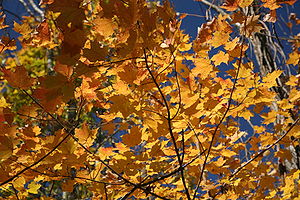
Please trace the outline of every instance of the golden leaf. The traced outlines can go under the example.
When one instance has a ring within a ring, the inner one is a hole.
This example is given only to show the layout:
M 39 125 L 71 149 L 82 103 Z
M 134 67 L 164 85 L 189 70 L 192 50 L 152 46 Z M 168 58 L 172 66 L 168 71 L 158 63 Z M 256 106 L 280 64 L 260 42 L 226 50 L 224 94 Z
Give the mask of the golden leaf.
M 95 31 L 101 35 L 105 37 L 107 37 L 113 34 L 115 29 L 118 27 L 113 23 L 111 19 L 105 18 L 101 18 L 99 17 L 94 20 L 95 27 L 94 25 L 95 29 Z
M 33 181 L 28 185 L 28 190 L 26 190 L 30 193 L 34 194 L 38 194 L 38 191 L 41 186 L 41 185 Z
M 272 86 L 277 86 L 277 84 L 276 80 L 282 73 L 282 71 L 280 70 L 275 70 L 277 71 L 273 71 L 273 72 L 268 74 L 264 77 L 263 78 L 262 83 L 263 81 L 263 85 L 269 88 L 274 87 Z
M 238 5 L 242 8 L 250 6 L 252 4 L 253 0 L 237 0 Z
M 222 63 L 228 64 L 229 58 L 229 54 L 226 53 L 222 51 L 218 51 L 220 52 L 216 54 L 210 59 L 215 62 L 213 63 L 217 66 L 221 64 Z
M 222 149 L 221 153 L 223 157 L 224 156 L 227 157 L 231 157 L 235 155 L 237 155 L 237 153 L 228 149 Z
M 293 52 L 289 54 L 289 58 L 286 63 L 288 64 L 297 65 L 299 62 L 300 56 L 298 52 L 294 51 Z

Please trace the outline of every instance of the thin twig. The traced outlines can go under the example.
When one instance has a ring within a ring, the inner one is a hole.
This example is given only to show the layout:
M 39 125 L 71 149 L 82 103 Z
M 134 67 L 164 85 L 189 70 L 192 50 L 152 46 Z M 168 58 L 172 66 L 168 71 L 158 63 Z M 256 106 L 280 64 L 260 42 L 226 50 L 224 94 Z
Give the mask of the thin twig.
M 283 139 L 296 125 L 299 122 L 300 118 L 298 118 L 289 128 L 286 132 L 271 145 L 267 147 L 261 151 L 252 158 L 242 165 L 235 170 L 230 176 L 230 178 L 232 178 L 237 174 L 246 166 L 256 159 L 262 155 L 267 151 L 269 150 Z
M 18 193 L 18 192 L 14 186 L 13 183 L 10 183 L 12 187 L 17 200 L 19 200 Z
M 181 168 L 186 168 L 186 167 L 192 163 L 206 152 L 206 150 L 204 150 L 204 151 L 200 153 L 200 154 L 196 156 L 191 160 L 187 163 L 185 164 L 181 167 L 180 166 L 175 170 L 167 174 L 156 178 L 143 184 L 141 184 L 142 188 L 143 186 L 147 186 L 154 183 L 165 179 L 179 172 L 180 172 Z
M 35 162 L 32 164 L 26 167 L 11 177 L 1 183 L 0 182 L 0 186 L 4 185 L 12 181 L 17 177 L 24 173 L 25 172 L 38 164 L 46 158 L 52 153 L 64 142 L 69 138 L 70 134 L 68 134 L 57 144 L 47 153 Z M 75 130 L 70 130 L 73 131 Z
M 53 152 L 70 136 L 87 152 L 92 155 L 95 155 L 95 153 L 90 151 L 89 149 L 79 142 L 79 141 L 73 134 L 75 130 L 79 124 L 79 116 L 75 126 L 73 126 L 71 130 L 68 130 L 61 121 L 57 119 L 54 115 L 46 111 L 45 110 L 43 106 L 25 90 L 21 90 L 28 96 L 41 108 L 51 117 L 61 125 L 66 130 L 68 134 L 64 137 L 62 141 L 61 141 L 50 151 L 37 161 L 29 166 L 25 168 L 18 173 L 12 177 L 1 183 L 0 186 L 10 182 L 15 178 L 39 163 L 47 157 Z M 123 176 L 116 171 L 110 166 L 97 156 L 97 160 L 107 167 L 111 172 L 115 174 L 124 181 L 124 182 L 134 186 L 135 187 L 149 193 L 150 194 L 156 197 L 165 200 L 169 200 L 166 198 L 149 191 L 138 184 L 136 184 L 123 177 Z M 81 112 L 82 106 L 81 107 L 79 112 Z M 77 115 L 79 114 L 78 112 Z
M 148 60 L 145 48 L 144 51 L 145 61 L 146 67 L 151 77 L 159 92 L 162 98 L 164 103 L 167 110 L 167 118 L 169 133 L 170 133 L 176 154 L 181 170 L 180 169 L 181 174 L 181 178 L 183 185 L 184 186 L 186 195 L 188 200 L 192 200 L 191 199 L 186 183 L 184 175 L 184 170 L 182 167 L 182 163 L 178 147 L 177 146 L 175 137 L 172 129 L 172 125 L 171 120 L 172 122 L 171 116 L 170 109 L 167 101 L 165 96 L 164 95 L 151 70 L 148 64 Z
M 212 135 L 212 138 L 206 155 L 205 158 L 201 171 L 199 180 L 196 187 L 193 197 L 193 200 L 196 198 L 197 191 L 199 188 L 202 181 L 202 178 L 204 173 L 205 167 L 207 163 L 209 155 L 211 151 L 214 141 L 215 137 L 220 126 L 223 122 L 225 120 L 226 116 L 230 109 L 230 107 L 232 103 L 232 99 L 235 88 L 237 83 L 239 72 L 241 67 L 242 59 L 242 55 L 244 44 L 245 37 L 244 39 L 244 36 L 242 40 L 241 47 L 240 56 L 238 62 L 239 60 L 237 71 L 232 88 L 230 94 L 227 107 L 220 121 L 217 125 Z M 245 25 L 246 23 L 246 22 L 247 18 L 245 21 Z
M 227 15 L 227 14 L 223 9 L 216 5 L 206 0 L 201 0 L 200 2 L 205 4 L 209 6 L 217 11 L 223 15 Z
M 44 16 L 44 12 L 39 8 L 37 6 L 33 0 L 28 0 L 29 2 L 29 3 L 34 10 L 38 13 L 39 13 L 39 14 L 43 20 Z

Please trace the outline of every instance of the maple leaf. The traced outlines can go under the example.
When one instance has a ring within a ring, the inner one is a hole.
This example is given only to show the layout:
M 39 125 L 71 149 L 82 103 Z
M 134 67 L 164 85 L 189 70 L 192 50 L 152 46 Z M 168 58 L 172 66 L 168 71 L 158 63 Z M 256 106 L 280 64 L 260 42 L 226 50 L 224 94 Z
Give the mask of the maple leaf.
M 74 97 L 74 90 L 75 86 L 73 85 L 72 80 L 68 80 L 67 77 L 63 76 L 63 75 L 59 73 L 54 76 L 47 76 L 39 78 L 40 86 L 40 88 L 35 89 L 33 93 L 34 97 L 41 100 L 42 105 L 44 106 L 47 111 L 51 111 L 55 110 L 57 105 L 59 105 L 63 102 L 66 102 L 70 100 L 70 98 Z
M 282 73 L 282 71 L 281 70 L 277 70 L 273 72 L 264 77 L 262 81 L 265 83 L 263 85 L 270 88 L 270 87 L 275 86 L 277 85 L 276 80 Z
M 214 63 L 216 66 L 221 64 L 222 63 L 228 64 L 229 58 L 229 54 L 226 53 L 222 51 L 219 51 L 219 53 L 215 55 L 210 59 L 213 61 L 214 61 Z
M 228 14 L 216 15 L 198 29 L 198 34 L 195 40 L 181 29 L 181 22 L 195 15 L 187 13 L 179 18 L 169 2 L 161 3 L 143 0 L 121 0 L 98 1 L 76 0 L 46 0 L 41 2 L 45 13 L 44 20 L 39 22 L 34 16 L 28 16 L 8 27 L 4 18 L 0 18 L 0 28 L 13 29 L 20 34 L 21 50 L 16 49 L 15 39 L 3 35 L 0 43 L 3 81 L 9 83 L 1 85 L 0 106 L 0 186 L 9 192 L 12 183 L 15 192 L 7 194 L 7 198 L 29 198 L 36 196 L 42 199 L 60 191 L 75 198 L 84 199 L 105 197 L 109 199 L 128 198 L 192 199 L 193 197 L 207 199 L 237 199 L 250 195 L 255 199 L 264 199 L 282 195 L 288 199 L 296 198 L 297 187 L 294 183 L 300 176 L 292 170 L 282 178 L 276 171 L 277 158 L 292 160 L 292 155 L 286 145 L 297 150 L 300 138 L 297 114 L 299 110 L 299 77 L 294 69 L 288 72 L 289 64 L 296 67 L 299 63 L 298 41 L 296 36 L 285 45 L 290 45 L 289 59 L 278 61 L 277 54 L 259 44 L 262 40 L 268 44 L 272 42 L 272 37 L 254 33 L 262 31 L 264 21 L 276 23 L 276 8 L 292 5 L 295 0 L 263 0 L 254 4 L 252 0 L 226 0 L 220 8 L 215 2 L 202 1 L 219 12 Z M 274 66 L 283 66 L 281 70 L 270 70 L 263 78 L 257 70 L 254 58 L 267 59 L 257 56 L 261 53 L 274 56 Z M 298 22 L 296 14 L 291 14 L 287 25 L 293 30 Z M 223 64 L 231 68 L 226 71 L 218 66 Z M 278 91 L 285 87 L 285 99 Z M 54 187 L 50 190 L 48 183 L 55 181 Z M 263 8 L 270 8 L 269 14 L 263 13 Z M 23 94 L 19 89 L 32 90 Z M 286 179 L 286 184 L 280 184 L 280 179 Z M 15 50 L 13 58 L 8 50 Z M 279 50 L 282 55 L 288 52 Z M 201 193 L 195 189 L 201 187 Z
M 238 9 L 238 3 L 239 1 L 233 0 L 226 0 L 222 6 L 220 7 L 224 8 L 229 11 L 236 11 L 234 10 Z M 242 1 L 240 1 L 240 2 L 244 2 Z
M 60 73 L 68 78 L 70 78 L 72 76 L 73 72 L 73 67 L 71 66 L 66 65 L 62 64 L 61 65 L 58 61 L 54 67 L 54 70 L 59 73 Z
M 16 67 L 15 71 L 10 70 L 6 69 L 2 69 L 3 74 L 4 72 L 4 77 L 12 87 L 14 87 L 22 89 L 27 89 L 34 85 L 35 79 L 29 76 L 27 71 L 23 66 L 20 66 Z
M 296 65 L 299 63 L 300 58 L 300 54 L 298 52 L 294 51 L 293 52 L 289 54 L 289 59 L 287 60 L 287 64 L 291 64 Z
M 71 1 L 67 0 L 59 0 L 61 1 L 54 0 L 56 1 L 48 0 L 50 1 L 45 1 L 46 4 L 49 4 L 47 9 L 56 12 L 60 12 L 60 15 L 57 17 L 56 22 L 58 26 L 64 30 L 68 29 L 66 28 L 71 25 L 74 28 L 82 28 L 82 21 L 86 18 L 82 9 L 80 9 L 80 1 L 72 0 Z
M 131 147 L 135 146 L 139 144 L 140 144 L 141 140 L 142 133 L 140 129 L 137 127 L 135 126 L 131 128 L 129 134 L 126 134 L 122 136 L 122 141 L 127 145 Z
M 4 108 L 0 106 L 0 122 L 6 121 L 7 123 L 11 125 L 14 119 L 15 114 L 11 111 L 12 110 L 8 108 Z M 0 101 L 1 103 L 1 99 Z
M 6 50 L 15 50 L 17 48 L 16 45 L 16 40 L 3 35 L 1 38 L 0 45 L 0 52 L 2 52 Z
M 6 160 L 7 159 L 12 155 L 13 149 L 13 144 L 11 140 L 12 139 L 7 136 L 3 135 L 1 135 L 0 138 L 0 161 Z
M 246 17 L 244 22 L 241 24 L 240 29 L 241 34 L 242 34 L 248 37 L 252 36 L 254 33 L 259 32 L 259 31 L 264 29 L 260 23 L 259 22 L 259 15 L 251 15 L 253 16 Z
M 229 39 L 229 33 L 227 33 L 223 31 L 218 31 L 213 34 L 214 36 L 212 40 L 212 43 L 211 43 L 214 48 L 215 46 L 215 48 L 220 46 L 226 44 L 228 39 Z
M 6 16 L 2 13 L 4 12 L 0 12 L 0 17 L 1 15 L 0 22 L 0 29 L 3 29 L 9 27 L 8 25 L 4 24 Z
M 263 5 L 263 6 L 270 9 L 270 10 L 274 10 L 279 8 L 282 6 L 279 4 L 287 4 L 292 5 L 298 0 L 264 0 L 262 1 L 266 3 L 264 4 Z
M 114 31 L 117 27 L 113 22 L 111 19 L 105 18 L 101 18 L 99 17 L 94 20 L 94 28 L 97 33 L 105 37 L 111 36 L 114 32 Z
M 109 52 L 108 53 L 109 49 L 108 47 L 102 47 L 98 42 L 94 41 L 95 42 L 91 42 L 91 44 L 89 48 L 85 48 L 83 51 L 83 54 L 89 61 L 93 62 L 101 60 L 106 60 L 108 56 Z
M 28 185 L 28 190 L 26 190 L 30 193 L 34 194 L 38 194 L 38 191 L 41 186 L 41 185 L 33 181 Z

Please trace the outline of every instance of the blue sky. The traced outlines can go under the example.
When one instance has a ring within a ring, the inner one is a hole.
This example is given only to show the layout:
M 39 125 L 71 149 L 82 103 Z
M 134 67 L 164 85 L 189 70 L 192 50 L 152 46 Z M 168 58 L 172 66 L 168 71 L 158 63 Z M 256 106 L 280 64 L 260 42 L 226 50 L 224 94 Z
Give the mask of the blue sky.
M 196 14 L 201 16 L 205 16 L 205 10 L 209 7 L 199 1 L 189 0 L 170 0 L 170 2 L 174 5 L 177 12 L 183 13 Z M 202 23 L 205 23 L 205 18 L 191 16 L 187 16 L 183 21 L 182 26 L 183 29 L 194 38 L 196 37 L 197 33 L 197 27 L 200 27 Z M 278 18 L 287 20 L 288 16 L 287 12 L 288 13 L 296 13 L 297 17 L 300 18 L 300 1 L 298 0 L 292 7 L 290 6 L 283 5 L 282 8 L 278 9 L 277 14 Z M 300 28 L 299 26 L 298 30 L 294 30 L 294 34 L 300 32 Z M 283 31 L 279 30 L 279 34 L 283 34 Z
M 177 12 L 184 13 L 195 14 L 204 16 L 205 9 L 206 7 L 203 3 L 194 1 L 195 0 L 170 0 L 170 2 L 174 5 Z M 183 21 L 182 26 L 182 28 L 194 38 L 197 36 L 197 27 L 200 27 L 202 23 L 205 23 L 205 18 L 191 16 L 187 16 Z

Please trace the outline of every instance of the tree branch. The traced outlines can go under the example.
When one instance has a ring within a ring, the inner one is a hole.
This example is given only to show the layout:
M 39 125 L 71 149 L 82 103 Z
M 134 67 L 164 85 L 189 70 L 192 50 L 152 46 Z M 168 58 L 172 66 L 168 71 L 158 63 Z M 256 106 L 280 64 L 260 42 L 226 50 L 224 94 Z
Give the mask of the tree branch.
M 271 145 L 268 147 L 264 149 L 260 152 L 257 154 L 252 158 L 235 170 L 230 176 L 230 178 L 232 178 L 237 174 L 246 166 L 256 159 L 262 155 L 267 151 L 269 150 L 274 146 L 280 142 L 291 130 L 295 127 L 298 122 L 299 122 L 300 118 L 298 118 L 289 128 L 286 132 Z
M 169 132 L 171 136 L 172 141 L 174 145 L 174 147 L 178 161 L 180 166 L 181 178 L 183 185 L 184 186 L 186 195 L 188 200 L 192 200 L 191 199 L 186 183 L 182 166 L 182 161 L 180 155 L 179 150 L 177 146 L 176 141 L 172 128 L 172 120 L 169 106 L 165 96 L 164 95 L 157 82 L 148 64 L 148 60 L 145 48 L 144 50 L 145 61 L 146 67 L 147 69 L 152 79 L 152 80 L 156 86 L 162 98 L 164 103 L 167 110 L 167 119 Z

